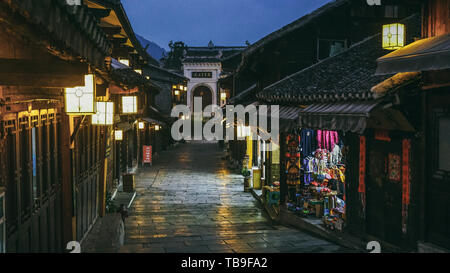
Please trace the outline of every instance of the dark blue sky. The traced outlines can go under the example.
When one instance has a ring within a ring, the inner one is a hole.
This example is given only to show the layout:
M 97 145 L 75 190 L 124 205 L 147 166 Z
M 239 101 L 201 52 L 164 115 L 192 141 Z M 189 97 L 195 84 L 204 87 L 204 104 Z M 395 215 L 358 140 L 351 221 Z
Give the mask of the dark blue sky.
M 180 40 L 191 46 L 206 46 L 210 39 L 217 45 L 244 45 L 246 40 L 253 43 L 268 34 L 312 11 L 331 0 L 121 0 L 135 32 L 167 49 L 169 40 L 176 41 Z

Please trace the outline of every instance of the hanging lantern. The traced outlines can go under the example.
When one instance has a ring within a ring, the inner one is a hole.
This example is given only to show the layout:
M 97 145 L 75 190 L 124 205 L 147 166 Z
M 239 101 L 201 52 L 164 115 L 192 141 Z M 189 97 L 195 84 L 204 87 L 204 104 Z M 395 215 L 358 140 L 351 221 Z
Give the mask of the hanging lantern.
M 146 76 L 146 79 L 149 80 L 150 80 L 150 76 Z
M 122 113 L 125 114 L 132 114 L 137 113 L 137 96 L 122 96 Z
M 141 69 L 135 69 L 134 71 L 137 73 L 142 75 L 142 73 L 143 73 Z
M 144 129 L 145 127 L 145 126 L 144 122 L 138 122 L 138 128 L 140 129 Z
M 403 47 L 405 42 L 405 28 L 404 24 L 396 23 L 392 23 L 394 24 L 389 24 L 383 25 L 382 38 L 382 45 L 383 49 L 391 50 L 395 50 Z
M 226 99 L 226 93 L 222 92 L 224 93 L 221 93 L 221 99 L 224 100 Z
M 94 74 L 89 74 L 85 76 L 85 85 L 72 88 L 65 88 L 65 110 L 68 115 L 78 115 L 82 114 L 86 115 L 90 115 L 95 113 L 95 89 Z
M 179 92 L 179 91 L 180 90 L 175 90 L 174 93 L 177 97 L 180 93 Z
M 183 90 L 184 90 L 184 89 L 183 85 L 179 85 L 178 87 L 180 87 L 177 89 Z
M 177 89 L 177 86 L 176 85 L 172 85 L 172 89 Z
M 123 131 L 121 130 L 115 130 L 114 132 L 115 136 L 115 140 L 118 141 L 124 140 L 123 139 Z
M 160 130 L 160 126 L 159 125 L 155 125 L 155 131 L 159 131 Z
M 187 86 L 184 86 L 184 91 L 187 91 Z
M 119 62 L 127 66 L 129 66 L 130 63 L 128 59 L 119 59 Z
M 97 113 L 94 115 L 92 115 L 92 124 L 97 125 L 111 125 L 113 124 L 114 112 L 114 103 L 112 102 L 97 102 Z

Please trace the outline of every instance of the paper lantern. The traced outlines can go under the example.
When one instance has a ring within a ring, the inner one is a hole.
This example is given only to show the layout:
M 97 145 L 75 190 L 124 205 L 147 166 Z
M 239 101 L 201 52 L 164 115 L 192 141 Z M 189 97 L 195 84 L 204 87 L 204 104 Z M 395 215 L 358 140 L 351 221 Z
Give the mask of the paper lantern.
M 396 23 L 392 24 L 389 24 L 383 25 L 383 29 L 382 31 L 383 35 L 382 39 L 382 45 L 383 49 L 391 50 L 395 50 L 403 47 L 405 42 L 405 28 L 404 24 Z
M 137 96 L 122 96 L 122 113 L 125 114 L 133 114 L 138 112 L 137 107 Z
M 85 76 L 85 85 L 72 88 L 65 88 L 65 110 L 68 115 L 79 115 L 81 114 L 86 115 L 90 115 L 95 114 L 95 88 L 94 75 L 90 74 Z
M 116 130 L 114 131 L 115 135 L 115 140 L 119 141 L 123 140 L 123 131 L 121 130 Z
M 94 115 L 92 115 L 92 124 L 95 125 L 111 125 L 113 124 L 114 114 L 114 103 L 112 102 L 97 102 L 97 113 Z

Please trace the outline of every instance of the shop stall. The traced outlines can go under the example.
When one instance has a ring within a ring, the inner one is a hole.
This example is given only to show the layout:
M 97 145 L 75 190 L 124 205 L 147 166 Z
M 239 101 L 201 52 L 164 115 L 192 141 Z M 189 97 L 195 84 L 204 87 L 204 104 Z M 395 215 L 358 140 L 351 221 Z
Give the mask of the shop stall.
M 331 229 L 342 230 L 345 222 L 345 159 L 342 152 L 344 145 L 337 131 L 303 129 L 299 129 L 294 132 L 287 134 L 284 140 L 285 149 L 284 160 L 286 176 L 287 194 L 284 199 L 287 209 L 302 217 L 310 217 L 322 219 L 324 224 Z

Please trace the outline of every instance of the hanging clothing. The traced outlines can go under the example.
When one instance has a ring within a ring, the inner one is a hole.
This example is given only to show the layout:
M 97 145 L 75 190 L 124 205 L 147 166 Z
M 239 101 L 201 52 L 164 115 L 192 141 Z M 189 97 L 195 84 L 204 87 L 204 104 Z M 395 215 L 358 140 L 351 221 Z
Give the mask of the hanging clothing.
M 304 158 L 310 155 L 314 150 L 314 144 L 315 134 L 314 130 L 306 129 L 302 129 L 301 132 L 300 142 L 301 150 L 302 157 Z

